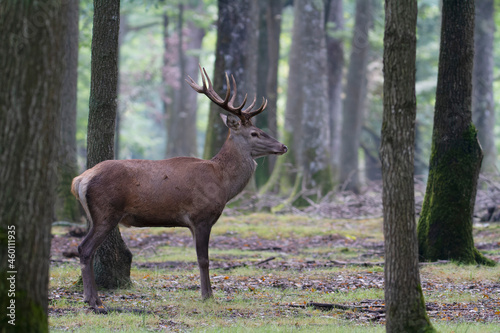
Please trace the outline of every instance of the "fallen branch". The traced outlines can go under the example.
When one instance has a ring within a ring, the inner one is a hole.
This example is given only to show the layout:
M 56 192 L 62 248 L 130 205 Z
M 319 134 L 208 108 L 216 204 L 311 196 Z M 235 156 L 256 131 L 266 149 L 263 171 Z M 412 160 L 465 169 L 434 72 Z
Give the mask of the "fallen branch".
M 254 266 L 257 266 L 271 261 L 277 258 L 275 257 L 270 257 L 266 259 L 261 261 L 254 264 Z
M 249 266 L 245 263 L 239 263 L 234 265 L 226 267 L 223 267 L 223 269 L 227 271 L 233 269 L 241 267 L 244 267 Z M 250 264 L 253 266 L 258 266 L 276 259 L 276 257 L 270 257 L 266 259 L 258 262 L 256 263 Z
M 385 313 L 385 308 L 374 310 L 375 309 L 370 309 L 366 306 L 351 306 L 339 304 L 331 303 L 325 303 L 309 302 L 306 304 L 301 305 L 299 304 L 289 304 L 289 307 L 299 308 L 303 308 L 312 307 L 319 310 L 326 311 L 330 311 L 334 309 L 360 311 L 372 313 L 383 314 Z
M 360 266 L 364 267 L 383 266 L 384 264 L 384 262 L 346 262 L 334 260 L 331 260 L 330 262 L 335 265 L 342 266 Z

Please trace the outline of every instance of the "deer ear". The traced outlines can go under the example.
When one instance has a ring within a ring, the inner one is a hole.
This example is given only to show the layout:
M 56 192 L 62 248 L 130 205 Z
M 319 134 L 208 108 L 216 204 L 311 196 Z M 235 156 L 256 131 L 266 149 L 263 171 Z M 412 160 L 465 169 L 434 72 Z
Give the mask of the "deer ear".
M 223 114 L 220 114 L 221 118 L 228 128 L 235 130 L 239 129 L 241 125 L 241 120 L 236 116 L 231 114 L 227 115 Z

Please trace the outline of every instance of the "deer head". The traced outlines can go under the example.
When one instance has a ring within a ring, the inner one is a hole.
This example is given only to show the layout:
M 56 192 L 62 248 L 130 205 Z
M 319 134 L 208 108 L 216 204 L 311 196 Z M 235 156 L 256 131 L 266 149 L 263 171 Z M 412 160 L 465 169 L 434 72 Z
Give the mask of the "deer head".
M 253 101 L 247 108 L 243 109 L 247 100 L 247 94 L 239 106 L 234 105 L 237 92 L 237 86 L 234 78 L 231 74 L 232 83 L 234 88 L 233 94 L 231 98 L 231 87 L 229 77 L 226 72 L 227 91 L 224 100 L 214 91 L 211 81 L 204 68 L 200 68 L 203 85 L 198 85 L 192 78 L 188 76 L 189 80 L 186 80 L 191 87 L 197 92 L 205 95 L 214 103 L 230 113 L 227 115 L 221 114 L 221 118 L 230 131 L 228 140 L 232 140 L 235 145 L 249 152 L 252 158 L 255 158 L 271 154 L 276 154 L 280 155 L 286 153 L 289 148 L 270 136 L 266 133 L 252 124 L 251 118 L 261 113 L 267 107 L 267 101 L 264 97 L 260 107 L 256 110 L 252 110 L 256 102 L 256 96 Z

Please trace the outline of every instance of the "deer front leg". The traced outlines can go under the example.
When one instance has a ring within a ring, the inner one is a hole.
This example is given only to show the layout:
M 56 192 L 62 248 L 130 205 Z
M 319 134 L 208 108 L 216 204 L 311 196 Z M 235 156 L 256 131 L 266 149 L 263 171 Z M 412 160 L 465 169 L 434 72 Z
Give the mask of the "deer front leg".
M 197 257 L 200 273 L 201 289 L 202 299 L 205 300 L 213 297 L 212 292 L 210 281 L 209 272 L 209 252 L 208 250 L 210 234 L 211 230 L 211 226 L 207 225 L 203 225 L 196 228 L 193 232 L 193 236 L 196 248 Z

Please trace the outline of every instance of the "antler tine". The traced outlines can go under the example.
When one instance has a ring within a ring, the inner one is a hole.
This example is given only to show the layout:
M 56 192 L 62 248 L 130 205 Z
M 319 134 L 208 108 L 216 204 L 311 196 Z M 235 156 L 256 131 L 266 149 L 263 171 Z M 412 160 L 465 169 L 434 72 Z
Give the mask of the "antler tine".
M 266 100 L 263 96 L 263 102 L 259 109 L 249 112 L 246 111 L 252 108 L 255 103 L 256 99 L 255 98 L 252 104 L 251 107 L 250 107 L 243 111 L 247 120 L 261 113 L 267 106 L 267 98 Z
M 231 83 L 228 75 L 226 72 L 226 80 L 227 88 L 225 98 L 223 99 L 215 92 L 211 81 L 205 69 L 199 65 L 203 86 L 198 85 L 189 75 L 188 78 L 190 79 L 185 81 L 196 91 L 205 95 L 213 102 L 227 111 L 239 117 L 243 121 L 247 121 L 251 118 L 260 113 L 267 107 L 267 100 L 263 97 L 263 102 L 259 109 L 252 111 L 250 110 L 255 106 L 256 100 L 256 96 L 252 103 L 246 108 L 242 110 L 246 103 L 248 95 L 246 94 L 242 103 L 238 106 L 234 106 L 237 93 L 237 86 L 233 75 L 231 75 L 232 82 L 234 89 L 232 96 L 231 95 Z

